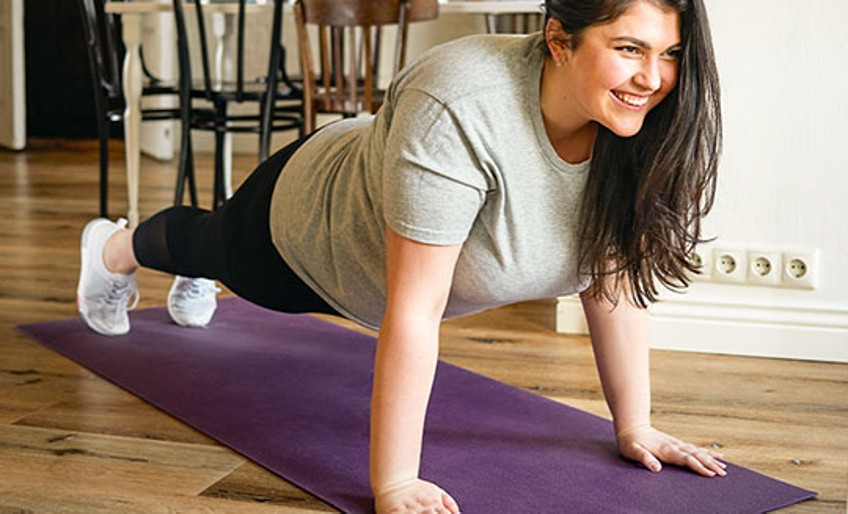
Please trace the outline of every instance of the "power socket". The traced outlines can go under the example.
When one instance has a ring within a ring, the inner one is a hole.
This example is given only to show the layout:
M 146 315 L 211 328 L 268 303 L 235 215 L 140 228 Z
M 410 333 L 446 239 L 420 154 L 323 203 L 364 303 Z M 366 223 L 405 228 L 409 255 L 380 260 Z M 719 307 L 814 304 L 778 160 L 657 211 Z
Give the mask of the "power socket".
M 747 275 L 747 282 L 753 285 L 774 286 L 780 286 L 782 277 L 782 257 L 780 253 L 775 251 L 747 251 L 748 266 Z
M 783 249 L 773 245 L 739 244 L 735 243 L 719 244 L 708 243 L 697 246 L 688 256 L 689 261 L 702 270 L 702 274 L 691 274 L 692 281 L 726 283 L 731 284 L 814 290 L 817 289 L 821 274 L 819 250 L 798 248 Z
M 787 287 L 812 290 L 818 288 L 819 263 L 818 250 L 805 252 L 803 251 L 794 251 L 784 252 L 783 256 L 782 277 L 782 285 Z
M 747 274 L 747 254 L 743 249 L 735 247 L 727 247 L 715 246 L 712 252 L 712 276 L 715 281 L 731 283 L 746 283 Z
M 700 272 L 690 274 L 690 278 L 694 281 L 707 281 L 711 280 L 713 271 L 712 266 L 712 248 L 707 245 L 698 245 L 688 256 L 689 262 L 695 265 Z

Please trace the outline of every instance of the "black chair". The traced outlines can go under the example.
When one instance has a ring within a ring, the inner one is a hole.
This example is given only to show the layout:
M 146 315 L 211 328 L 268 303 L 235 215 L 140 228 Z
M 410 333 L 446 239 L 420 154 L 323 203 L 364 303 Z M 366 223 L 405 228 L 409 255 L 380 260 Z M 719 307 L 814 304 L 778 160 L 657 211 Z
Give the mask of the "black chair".
M 123 94 L 119 61 L 122 50 L 117 32 L 114 16 L 105 12 L 104 6 L 105 0 L 78 0 L 87 50 L 94 97 L 99 143 L 100 171 L 100 216 L 108 217 L 108 144 L 111 124 L 123 121 L 125 105 Z M 155 78 L 143 63 L 144 77 L 142 95 L 164 95 L 179 96 L 179 84 L 172 84 Z M 180 108 L 146 108 L 141 111 L 142 121 L 180 119 Z M 192 201 L 196 206 L 196 193 L 193 181 L 190 185 Z M 180 154 L 185 154 L 185 148 L 181 147 Z
M 225 201 L 224 150 L 224 138 L 227 133 L 255 133 L 259 135 L 258 158 L 262 161 L 268 156 L 272 131 L 298 130 L 299 135 L 303 135 L 302 92 L 285 74 L 284 49 L 281 43 L 283 9 L 283 0 L 274 0 L 269 47 L 269 58 L 266 75 L 249 80 L 245 79 L 245 64 L 246 0 L 239 0 L 237 4 L 235 74 L 234 80 L 223 80 L 219 77 L 213 77 L 210 63 L 203 3 L 185 0 L 173 0 L 176 25 L 181 97 L 181 117 L 183 124 L 197 130 L 212 131 L 215 135 L 215 170 L 212 208 L 216 207 Z M 175 201 L 182 201 L 184 180 L 193 180 L 194 167 L 191 149 L 190 130 L 182 133 L 182 145 L 189 149 L 181 156 Z M 193 79 L 191 61 L 192 49 L 199 49 L 202 77 L 197 83 Z M 195 12 L 196 37 L 190 43 L 186 15 L 190 7 Z M 235 114 L 230 111 L 231 104 L 254 103 L 256 112 Z

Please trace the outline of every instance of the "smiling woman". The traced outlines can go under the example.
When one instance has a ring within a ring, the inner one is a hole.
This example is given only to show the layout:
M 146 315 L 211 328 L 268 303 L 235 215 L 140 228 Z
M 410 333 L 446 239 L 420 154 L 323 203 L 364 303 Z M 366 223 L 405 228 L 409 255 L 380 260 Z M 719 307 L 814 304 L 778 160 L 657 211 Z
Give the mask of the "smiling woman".
M 595 121 L 582 127 L 593 134 L 588 139 L 593 157 L 583 208 L 581 265 L 595 278 L 612 275 L 613 281 L 594 280 L 591 286 L 592 295 L 616 298 L 621 281 L 626 276 L 633 301 L 643 306 L 656 299 L 657 281 L 673 289 L 688 285 L 687 272 L 695 271 L 686 257 L 700 241 L 700 220 L 712 208 L 721 142 L 720 91 L 705 9 L 702 3 L 676 0 L 575 2 L 549 0 L 547 26 L 549 53 L 557 65 L 543 82 L 543 109 L 548 105 L 550 130 L 568 133 L 581 119 Z
M 710 477 L 725 475 L 721 454 L 683 442 L 651 427 L 646 304 L 654 298 L 656 283 L 682 283 L 687 265 L 684 255 L 699 238 L 699 220 L 711 203 L 720 132 L 717 80 L 702 1 L 547 0 L 548 18 L 544 32 L 523 36 L 475 36 L 430 49 L 395 78 L 377 115 L 339 121 L 285 148 L 261 164 L 229 201 L 213 213 L 184 207 L 164 210 L 131 231 L 107 220 L 95 220 L 84 230 L 78 299 L 82 316 L 92 329 L 111 336 L 130 330 L 125 306 L 136 291 L 134 273 L 141 266 L 179 275 L 169 297 L 172 317 L 179 324 L 205 325 L 215 311 L 215 288 L 207 278 L 220 280 L 237 294 L 266 307 L 287 312 L 317 311 L 340 314 L 379 331 L 371 409 L 371 481 L 377 512 L 459 512 L 458 502 L 435 484 L 419 478 L 424 422 L 438 354 L 440 320 L 520 301 L 582 292 L 603 389 L 613 417 L 620 453 L 656 473 L 666 462 Z

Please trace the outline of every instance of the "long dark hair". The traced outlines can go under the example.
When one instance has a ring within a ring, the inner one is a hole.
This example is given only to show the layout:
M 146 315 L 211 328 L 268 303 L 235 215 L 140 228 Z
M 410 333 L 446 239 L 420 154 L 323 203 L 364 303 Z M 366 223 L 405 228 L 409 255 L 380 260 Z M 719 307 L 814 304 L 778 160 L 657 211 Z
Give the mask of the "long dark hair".
M 592 278 L 589 295 L 616 303 L 627 279 L 630 301 L 643 307 L 657 299 L 658 282 L 674 290 L 688 287 L 690 272 L 697 273 L 697 267 L 688 257 L 701 239 L 701 219 L 712 209 L 721 144 L 720 90 L 706 11 L 701 0 L 650 0 L 657 5 L 675 9 L 680 15 L 682 49 L 677 87 L 648 114 L 639 133 L 629 138 L 620 137 L 599 125 L 583 205 L 580 262 L 582 271 Z M 559 20 L 576 48 L 585 29 L 593 25 L 612 22 L 638 0 L 545 0 L 546 15 Z

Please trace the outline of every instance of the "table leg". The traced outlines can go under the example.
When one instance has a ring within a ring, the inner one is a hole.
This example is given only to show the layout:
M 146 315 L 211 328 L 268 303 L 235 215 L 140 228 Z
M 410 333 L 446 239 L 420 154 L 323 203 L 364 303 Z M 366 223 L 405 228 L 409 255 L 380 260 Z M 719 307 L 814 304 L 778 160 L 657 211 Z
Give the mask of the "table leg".
M 216 39 L 216 80 L 220 83 L 226 81 L 231 81 L 235 79 L 234 64 L 232 56 L 232 37 L 235 23 L 234 16 L 229 16 L 222 13 L 213 13 L 213 33 Z M 231 197 L 233 193 L 232 180 L 232 134 L 228 132 L 224 134 L 224 147 L 223 151 L 224 167 L 224 191 L 227 198 Z
M 123 65 L 123 90 L 126 106 L 124 114 L 125 146 L 128 199 L 128 218 L 129 226 L 133 227 L 137 225 L 139 221 L 138 193 L 139 187 L 141 109 L 140 105 L 142 86 L 142 75 L 140 55 L 141 31 L 141 15 L 137 14 L 125 13 L 122 19 L 123 26 L 122 35 L 126 49 L 126 53 Z

